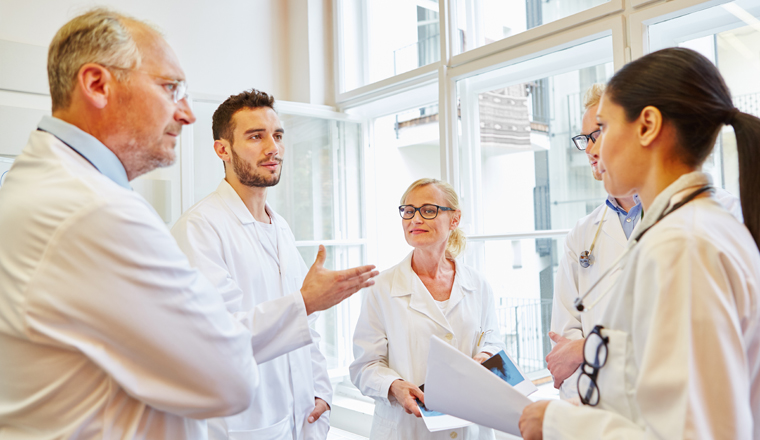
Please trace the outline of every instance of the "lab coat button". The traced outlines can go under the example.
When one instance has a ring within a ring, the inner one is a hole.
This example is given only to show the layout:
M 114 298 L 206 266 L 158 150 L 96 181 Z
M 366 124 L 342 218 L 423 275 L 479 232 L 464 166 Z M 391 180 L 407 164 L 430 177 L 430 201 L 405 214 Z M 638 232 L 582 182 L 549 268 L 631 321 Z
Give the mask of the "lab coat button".
M 450 436 L 453 440 L 454 439 L 457 437 L 457 433 L 455 432 L 451 432 Z
M 450 333 L 449 333 L 445 335 L 445 338 L 449 341 L 451 341 L 453 337 L 454 336 Z

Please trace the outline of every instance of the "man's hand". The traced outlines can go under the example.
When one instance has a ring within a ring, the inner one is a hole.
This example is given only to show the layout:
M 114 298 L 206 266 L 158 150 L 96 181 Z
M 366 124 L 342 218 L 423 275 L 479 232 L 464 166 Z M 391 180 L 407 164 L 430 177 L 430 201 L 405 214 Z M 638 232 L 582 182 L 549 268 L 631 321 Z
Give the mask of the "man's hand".
M 520 418 L 518 425 L 519 428 L 524 440 L 543 440 L 543 434 L 542 430 L 544 417 L 546 409 L 550 402 L 549 400 L 543 400 L 531 404 L 525 407 Z
M 576 371 L 583 361 L 583 345 L 586 339 L 571 340 L 553 332 L 549 332 L 548 336 L 557 344 L 546 357 L 547 367 L 553 376 L 555 388 L 559 389 L 563 382 Z
M 315 397 L 315 407 L 307 419 L 308 423 L 313 423 L 326 411 L 330 410 L 330 406 L 322 398 Z
M 375 266 L 370 265 L 339 271 L 332 271 L 324 268 L 326 254 L 324 246 L 320 245 L 316 259 L 306 276 L 301 291 L 306 308 L 307 315 L 319 311 L 328 309 L 342 301 L 361 289 L 373 285 L 372 277 L 377 276 L 379 272 L 374 270 Z
M 415 415 L 417 417 L 421 417 L 421 413 L 417 404 L 415 398 L 420 400 L 424 405 L 424 393 L 416 386 L 399 378 L 392 383 L 389 391 L 402 406 L 407 413 Z
M 492 353 L 484 352 L 480 352 L 473 357 L 473 359 L 482 364 L 484 362 L 494 355 L 490 354 Z

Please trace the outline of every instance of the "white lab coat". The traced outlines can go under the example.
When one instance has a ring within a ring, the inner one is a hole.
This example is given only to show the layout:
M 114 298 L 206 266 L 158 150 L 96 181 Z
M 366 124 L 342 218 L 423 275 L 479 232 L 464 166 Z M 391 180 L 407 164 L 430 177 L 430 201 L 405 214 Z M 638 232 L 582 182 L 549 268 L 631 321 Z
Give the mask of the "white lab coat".
M 556 276 L 551 323 L 551 331 L 572 340 L 581 339 L 588 335 L 604 314 L 613 294 L 605 295 L 597 305 L 588 311 L 578 312 L 574 305 L 575 299 L 584 294 L 617 259 L 625 250 L 628 240 L 625 235 L 617 213 L 610 209 L 605 209 L 607 203 L 603 203 L 588 215 L 580 220 L 565 238 L 564 249 Z M 742 221 L 741 205 L 737 197 L 722 189 L 718 188 L 714 194 L 718 202 L 736 218 Z M 609 289 L 619 276 L 620 266 L 604 278 L 583 303 L 587 305 L 592 304 L 600 294 Z M 574 374 L 564 381 L 560 389 L 560 395 L 563 399 L 578 401 L 577 388 L 578 369 Z M 586 268 L 580 267 L 579 260 L 580 253 L 589 249 L 599 226 L 600 221 L 604 221 L 592 254 L 594 264 Z
M 695 199 L 666 217 L 650 230 L 623 260 L 623 268 L 610 296 L 606 311 L 599 321 L 609 339 L 607 362 L 597 376 L 601 399 L 598 407 L 577 407 L 559 400 L 550 403 L 545 414 L 543 429 L 545 439 L 596 439 L 607 438 L 642 439 L 647 438 L 670 439 L 760 439 L 760 431 L 760 256 L 756 245 L 746 228 L 724 210 L 714 198 Z M 683 176 L 659 195 L 636 230 L 642 230 L 653 223 L 665 209 L 673 196 L 673 203 L 709 181 L 709 175 L 697 172 Z
M 319 333 L 309 328 L 309 322 L 317 319 L 316 313 L 307 317 L 300 289 L 308 270 L 295 245 L 295 239 L 284 218 L 267 208 L 276 230 L 279 266 L 263 247 L 252 215 L 236 192 L 226 180 L 222 180 L 217 190 L 189 209 L 172 228 L 172 233 L 192 264 L 208 277 L 219 291 L 229 311 L 253 333 L 252 346 L 262 380 L 250 408 L 235 416 L 209 422 L 211 438 L 244 439 L 282 439 L 325 440 L 329 427 L 329 410 L 311 425 L 305 421 L 315 406 L 315 396 L 331 404 L 332 392 L 325 360 L 318 347 Z
M 351 380 L 363 394 L 376 400 L 370 440 L 432 439 L 493 439 L 493 430 L 475 425 L 463 428 L 432 433 L 428 431 L 421 419 L 407 413 L 389 393 L 391 383 L 399 378 L 419 386 L 424 383 L 431 335 L 436 335 L 471 357 L 482 351 L 493 353 L 505 349 L 499 330 L 492 290 L 485 278 L 466 265 L 456 261 L 456 273 L 446 314 L 444 315 L 420 279 L 411 269 L 411 253 L 401 263 L 381 273 L 376 279 L 375 285 L 365 290 L 362 309 L 354 335 L 354 350 L 355 360 L 350 367 Z M 480 347 L 476 345 L 481 331 L 489 331 Z
M 0 190 L 0 399 L 0 437 L 34 439 L 72 438 L 83 439 L 128 438 L 165 439 L 203 439 L 208 434 L 204 418 L 231 415 L 244 410 L 250 403 L 258 378 L 251 351 L 249 331 L 230 317 L 213 286 L 196 270 L 192 268 L 158 215 L 143 198 L 99 173 L 88 161 L 49 133 L 35 130 Z

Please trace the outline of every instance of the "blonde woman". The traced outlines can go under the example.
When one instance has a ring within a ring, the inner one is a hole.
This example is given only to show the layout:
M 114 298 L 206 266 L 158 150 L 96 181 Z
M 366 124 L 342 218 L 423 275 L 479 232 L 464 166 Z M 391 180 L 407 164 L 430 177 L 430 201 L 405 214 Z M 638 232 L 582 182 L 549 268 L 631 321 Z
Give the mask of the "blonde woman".
M 426 429 L 415 399 L 424 402 L 424 394 L 419 387 L 424 381 L 431 335 L 436 335 L 480 362 L 505 348 L 499 333 L 491 287 L 481 274 L 454 259 L 465 247 L 465 238 L 459 226 L 461 215 L 457 194 L 449 184 L 433 179 L 420 179 L 412 184 L 402 196 L 399 210 L 402 218 L 401 225 L 406 240 L 414 249 L 401 263 L 381 273 L 376 279 L 376 284 L 366 292 L 360 318 L 354 335 L 354 354 L 356 359 L 350 367 L 351 379 L 364 395 L 374 398 L 376 402 L 370 438 L 379 440 L 394 439 L 493 439 L 492 430 L 474 425 L 463 428 L 432 433 Z

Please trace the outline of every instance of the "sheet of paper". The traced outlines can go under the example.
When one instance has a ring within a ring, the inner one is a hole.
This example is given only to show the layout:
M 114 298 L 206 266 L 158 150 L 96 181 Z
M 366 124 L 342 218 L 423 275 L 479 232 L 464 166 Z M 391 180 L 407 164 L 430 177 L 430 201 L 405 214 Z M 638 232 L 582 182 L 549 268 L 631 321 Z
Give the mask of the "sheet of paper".
M 522 411 L 532 401 L 519 391 L 472 359 L 437 337 L 433 336 L 431 340 L 425 384 L 425 402 L 428 409 L 436 411 L 519 436 L 518 422 Z
M 471 422 L 436 411 L 431 411 L 417 399 L 418 406 L 422 415 L 423 420 L 427 428 L 431 432 L 435 432 L 448 429 L 455 429 L 464 427 L 473 424 Z

